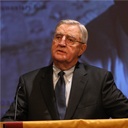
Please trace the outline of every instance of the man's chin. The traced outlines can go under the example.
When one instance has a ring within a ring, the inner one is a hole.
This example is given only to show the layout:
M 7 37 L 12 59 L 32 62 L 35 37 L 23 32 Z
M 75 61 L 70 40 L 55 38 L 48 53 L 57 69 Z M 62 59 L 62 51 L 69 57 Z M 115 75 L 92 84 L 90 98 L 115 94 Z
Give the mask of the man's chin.
M 65 62 L 67 60 L 63 59 L 56 59 L 56 61 L 61 62 Z
M 67 60 L 66 57 L 55 57 L 54 60 L 60 62 L 65 62 Z

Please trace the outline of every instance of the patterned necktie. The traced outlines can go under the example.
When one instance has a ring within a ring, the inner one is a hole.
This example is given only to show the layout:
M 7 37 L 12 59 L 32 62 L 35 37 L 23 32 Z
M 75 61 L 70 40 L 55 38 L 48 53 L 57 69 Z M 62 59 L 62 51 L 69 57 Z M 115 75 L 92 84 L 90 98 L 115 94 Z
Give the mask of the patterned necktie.
M 60 119 L 64 119 L 65 114 L 66 110 L 66 105 L 65 90 L 65 85 L 64 76 L 63 78 L 64 72 L 62 71 L 61 70 L 58 74 L 60 77 L 57 83 L 55 88 L 56 100 L 58 111 L 60 118 Z

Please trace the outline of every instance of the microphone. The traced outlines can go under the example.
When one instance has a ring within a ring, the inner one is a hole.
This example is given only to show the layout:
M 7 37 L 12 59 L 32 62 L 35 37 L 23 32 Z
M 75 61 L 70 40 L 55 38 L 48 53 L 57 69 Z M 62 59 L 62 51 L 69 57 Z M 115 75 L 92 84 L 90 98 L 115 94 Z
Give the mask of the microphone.
M 17 110 L 18 100 L 18 96 L 19 90 L 20 90 L 22 86 L 19 86 L 16 93 L 16 99 L 15 108 L 14 117 L 14 121 L 16 121 L 17 117 Z

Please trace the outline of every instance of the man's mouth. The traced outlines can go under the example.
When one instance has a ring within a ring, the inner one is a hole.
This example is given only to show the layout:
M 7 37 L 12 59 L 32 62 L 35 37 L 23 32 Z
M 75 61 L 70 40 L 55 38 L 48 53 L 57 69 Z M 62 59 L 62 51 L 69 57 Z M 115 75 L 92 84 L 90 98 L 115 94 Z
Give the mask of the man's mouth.
M 57 50 L 58 53 L 67 53 L 65 51 L 61 50 Z

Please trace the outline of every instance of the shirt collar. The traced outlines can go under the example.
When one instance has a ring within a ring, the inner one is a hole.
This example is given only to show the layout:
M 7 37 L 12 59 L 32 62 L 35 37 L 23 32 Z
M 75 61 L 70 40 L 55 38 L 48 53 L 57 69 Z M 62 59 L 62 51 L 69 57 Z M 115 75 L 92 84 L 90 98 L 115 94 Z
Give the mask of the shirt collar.
M 65 77 L 69 77 L 73 72 L 75 68 L 75 66 L 73 66 L 73 67 L 69 69 L 64 71 L 65 75 Z M 57 78 L 58 76 L 58 74 L 61 70 L 58 68 L 53 64 L 53 71 L 55 74 Z

